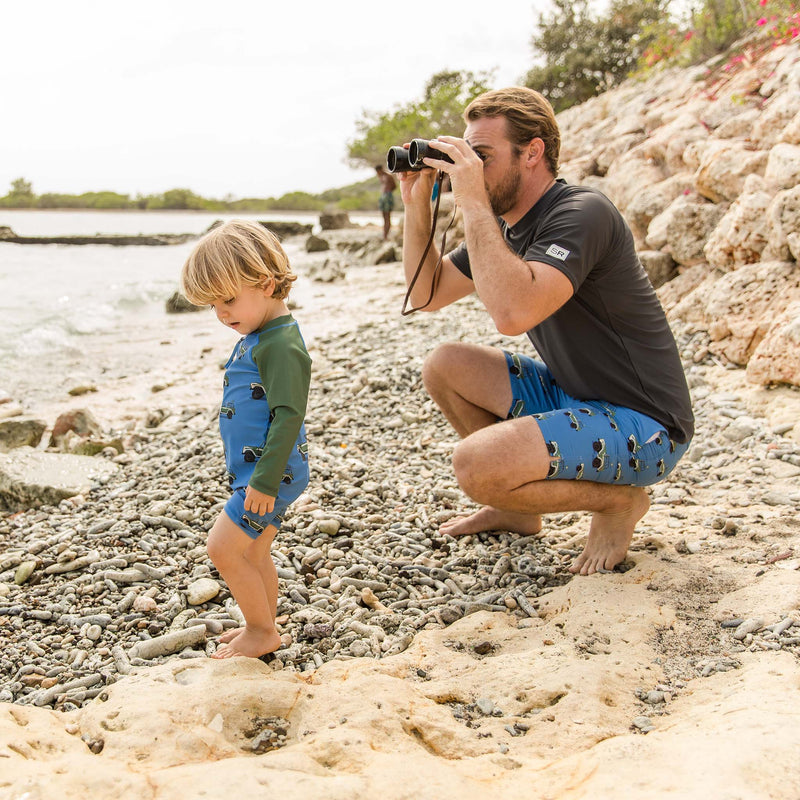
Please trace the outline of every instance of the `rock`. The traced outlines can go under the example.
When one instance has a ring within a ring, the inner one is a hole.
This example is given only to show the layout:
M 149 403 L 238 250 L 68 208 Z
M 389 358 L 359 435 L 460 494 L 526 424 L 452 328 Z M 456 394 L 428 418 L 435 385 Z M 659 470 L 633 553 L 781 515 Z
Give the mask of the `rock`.
M 679 265 L 690 266 L 705 259 L 704 247 L 711 233 L 717 225 L 725 212 L 725 208 L 711 203 L 677 202 L 670 206 L 671 211 L 666 222 L 666 243 L 673 258 Z M 648 230 L 648 244 L 652 241 Z
M 57 504 L 62 500 L 87 491 L 92 486 L 107 479 L 118 469 L 117 465 L 100 459 L 81 456 L 40 452 L 28 447 L 17 448 L 11 455 L 0 454 L 0 508 L 10 511 L 36 507 L 45 504 Z
M 310 253 L 326 251 L 330 249 L 330 245 L 327 240 L 312 234 L 308 238 L 305 245 L 306 251 Z
M 201 578 L 191 583 L 187 589 L 187 602 L 192 605 L 199 605 L 205 603 L 218 595 L 221 589 L 217 581 L 211 578 Z
M 728 271 L 742 265 L 760 261 L 761 254 L 768 242 L 768 232 L 763 223 L 772 199 L 771 195 L 762 189 L 763 181 L 756 176 L 751 176 L 747 179 L 743 192 L 728 209 L 711 234 L 703 251 L 710 265 L 724 271 Z
M 770 150 L 764 174 L 765 180 L 783 189 L 791 189 L 800 184 L 800 145 L 782 142 L 777 144 Z
M 13 449 L 24 446 L 37 447 L 47 427 L 45 422 L 39 419 L 19 417 L 0 419 L 0 452 L 7 452 Z
M 695 179 L 695 186 L 698 193 L 715 203 L 734 200 L 741 194 L 746 177 L 753 174 L 764 175 L 769 154 L 764 151 L 750 149 L 743 142 L 731 141 L 715 141 L 712 147 L 708 148 L 701 159 Z
M 50 446 L 55 446 L 59 443 L 59 439 L 71 431 L 83 438 L 101 436 L 102 428 L 90 410 L 84 408 L 68 411 L 58 416 L 51 433 Z
M 192 304 L 180 291 L 176 291 L 165 301 L 165 308 L 167 313 L 172 314 L 193 312 L 205 310 L 206 306 L 199 306 Z
M 638 253 L 641 262 L 654 288 L 658 288 L 673 278 L 677 273 L 677 268 L 675 262 L 670 254 L 658 251 L 645 250 Z
M 346 270 L 343 262 L 337 259 L 327 258 L 322 265 L 313 265 L 308 268 L 308 277 L 315 282 L 332 283 L 346 279 Z
M 297 221 L 265 221 L 259 220 L 259 223 L 266 228 L 280 240 L 290 236 L 297 236 L 311 233 L 313 226 L 312 224 L 296 222 Z
M 800 302 L 796 302 L 778 315 L 748 362 L 746 374 L 748 382 L 765 385 L 783 383 L 800 387 Z
M 796 246 L 793 250 L 790 244 L 791 237 L 800 235 L 800 184 L 789 190 L 778 192 L 773 199 L 766 212 L 767 230 L 767 243 L 762 253 L 762 258 L 766 260 L 797 261 L 800 252 Z
M 346 211 L 327 211 L 320 214 L 319 223 L 322 230 L 334 230 L 348 228 L 353 226 Z
M 393 244 L 387 244 L 376 255 L 374 263 L 377 264 L 393 263 L 398 261 L 398 254 Z
M 175 631 L 150 639 L 138 642 L 133 647 L 128 655 L 130 659 L 139 658 L 147 660 L 180 652 L 184 649 L 204 642 L 206 637 L 206 628 L 202 625 L 196 625 L 181 630 Z

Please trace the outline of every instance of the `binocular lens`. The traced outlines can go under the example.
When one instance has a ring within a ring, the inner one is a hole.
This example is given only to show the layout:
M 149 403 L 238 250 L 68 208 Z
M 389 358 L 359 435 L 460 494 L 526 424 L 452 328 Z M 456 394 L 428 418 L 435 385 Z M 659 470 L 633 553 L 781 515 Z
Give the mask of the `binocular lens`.
M 394 146 L 389 149 L 387 156 L 387 169 L 392 173 L 397 172 L 408 171 L 412 169 L 409 159 L 408 150 L 401 146 Z

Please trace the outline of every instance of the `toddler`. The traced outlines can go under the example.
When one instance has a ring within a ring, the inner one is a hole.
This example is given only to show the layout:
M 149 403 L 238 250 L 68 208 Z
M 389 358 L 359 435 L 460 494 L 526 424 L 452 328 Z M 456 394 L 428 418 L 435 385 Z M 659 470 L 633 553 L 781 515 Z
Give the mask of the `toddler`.
M 295 277 L 278 239 L 259 223 L 235 219 L 209 232 L 195 247 L 182 269 L 183 294 L 194 304 L 211 306 L 220 322 L 241 335 L 226 365 L 219 421 L 232 495 L 210 531 L 207 544 L 209 556 L 228 585 L 244 617 L 246 626 L 224 633 L 214 658 L 239 656 L 258 657 L 279 648 L 281 641 L 275 624 L 279 579 L 269 551 L 287 508 L 308 485 L 308 452 L 304 424 L 310 378 L 310 359 L 297 323 L 289 312 L 285 302 Z

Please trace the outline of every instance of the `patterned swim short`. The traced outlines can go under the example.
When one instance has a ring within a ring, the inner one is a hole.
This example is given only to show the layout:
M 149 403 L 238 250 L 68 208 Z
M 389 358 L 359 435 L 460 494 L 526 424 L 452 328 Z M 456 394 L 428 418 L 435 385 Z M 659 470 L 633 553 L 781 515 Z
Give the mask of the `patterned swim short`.
M 276 498 L 275 505 L 272 512 L 262 516 L 246 511 L 244 507 L 246 490 L 242 487 L 234 491 L 223 508 L 228 517 L 252 539 L 257 539 L 266 527 L 273 525 L 279 530 L 286 511 L 290 503 L 280 497 Z
M 544 364 L 530 357 L 506 352 L 505 356 L 511 382 L 512 398 L 508 419 L 530 416 L 537 420 L 550 455 L 549 479 L 584 480 L 603 483 L 642 486 L 654 484 L 669 475 L 690 444 L 673 442 L 662 424 L 644 414 L 605 402 L 578 400 L 565 393 Z

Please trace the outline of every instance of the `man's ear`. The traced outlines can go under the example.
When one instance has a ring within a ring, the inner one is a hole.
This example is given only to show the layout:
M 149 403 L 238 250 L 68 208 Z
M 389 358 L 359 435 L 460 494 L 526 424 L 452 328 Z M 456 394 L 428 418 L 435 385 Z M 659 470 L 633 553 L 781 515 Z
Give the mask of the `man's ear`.
M 543 140 L 537 137 L 531 140 L 528 145 L 527 150 L 528 160 L 531 166 L 533 166 L 539 162 L 544 156 L 545 146 Z

